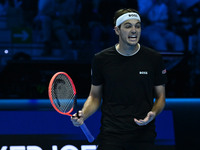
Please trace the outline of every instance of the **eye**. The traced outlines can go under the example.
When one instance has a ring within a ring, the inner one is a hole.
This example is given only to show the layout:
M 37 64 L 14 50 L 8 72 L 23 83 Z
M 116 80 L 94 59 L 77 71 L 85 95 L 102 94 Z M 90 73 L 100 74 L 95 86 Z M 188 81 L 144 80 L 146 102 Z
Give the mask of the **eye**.
M 130 24 L 125 24 L 125 26 L 123 27 L 127 28 L 131 28 L 133 26 Z
M 139 28 L 137 29 L 141 28 L 141 24 L 139 23 L 135 25 L 135 28 Z

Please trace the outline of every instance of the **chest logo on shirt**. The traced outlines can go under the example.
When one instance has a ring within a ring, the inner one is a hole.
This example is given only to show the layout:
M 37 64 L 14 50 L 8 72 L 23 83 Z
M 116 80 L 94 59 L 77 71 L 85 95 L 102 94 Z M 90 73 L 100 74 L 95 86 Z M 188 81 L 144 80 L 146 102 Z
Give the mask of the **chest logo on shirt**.
M 147 75 L 149 73 L 146 71 L 139 71 L 139 74 Z

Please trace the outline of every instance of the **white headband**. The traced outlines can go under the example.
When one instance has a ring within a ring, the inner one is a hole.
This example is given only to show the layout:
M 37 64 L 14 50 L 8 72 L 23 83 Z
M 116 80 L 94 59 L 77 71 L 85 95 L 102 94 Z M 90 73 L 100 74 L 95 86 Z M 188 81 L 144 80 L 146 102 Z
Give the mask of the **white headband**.
M 140 21 L 141 21 L 140 16 L 136 13 L 132 12 L 130 13 L 126 13 L 120 16 L 116 21 L 116 26 L 118 26 L 124 22 L 125 21 L 131 19 L 136 19 Z

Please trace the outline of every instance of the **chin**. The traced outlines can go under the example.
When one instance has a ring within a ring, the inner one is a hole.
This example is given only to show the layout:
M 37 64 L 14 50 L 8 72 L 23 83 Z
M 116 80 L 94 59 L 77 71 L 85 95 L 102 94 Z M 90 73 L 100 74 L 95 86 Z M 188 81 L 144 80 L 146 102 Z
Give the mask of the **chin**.
M 133 46 L 135 46 L 139 43 L 137 42 L 129 42 L 128 45 Z

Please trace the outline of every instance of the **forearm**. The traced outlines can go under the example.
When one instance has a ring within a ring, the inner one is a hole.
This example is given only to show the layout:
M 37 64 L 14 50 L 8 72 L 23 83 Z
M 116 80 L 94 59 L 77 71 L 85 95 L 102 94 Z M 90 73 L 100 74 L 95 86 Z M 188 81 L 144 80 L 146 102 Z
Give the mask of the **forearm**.
M 164 108 L 166 103 L 165 100 L 165 96 L 164 95 L 155 100 L 155 102 L 153 106 L 152 111 L 153 112 L 157 115 L 156 116 L 162 112 Z
M 166 103 L 165 100 L 165 87 L 164 85 L 160 85 L 160 86 L 155 87 L 155 91 L 156 97 L 152 110 L 152 113 L 153 111 L 156 115 L 156 116 L 162 112 L 164 108 Z
M 84 115 L 84 120 L 85 120 L 89 117 L 94 113 L 96 112 L 100 105 L 101 101 L 99 98 L 95 98 L 91 96 L 89 96 L 83 106 L 82 111 Z

